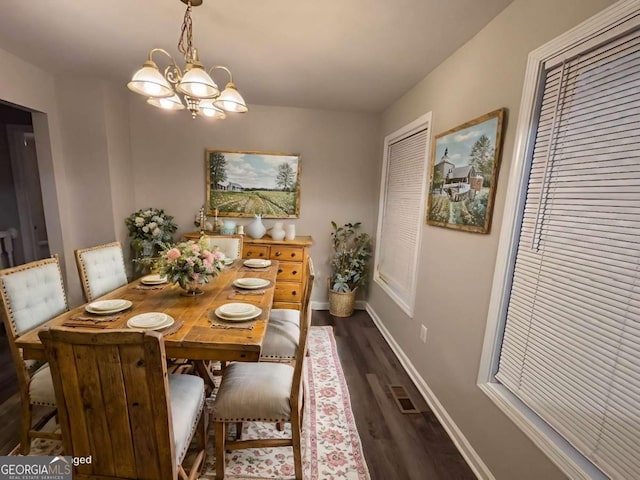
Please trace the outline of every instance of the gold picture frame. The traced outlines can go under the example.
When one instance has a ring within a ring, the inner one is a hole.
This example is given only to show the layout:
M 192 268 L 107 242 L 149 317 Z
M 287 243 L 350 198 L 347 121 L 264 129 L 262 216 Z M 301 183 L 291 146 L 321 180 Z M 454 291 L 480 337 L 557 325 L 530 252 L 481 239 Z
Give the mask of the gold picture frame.
M 502 134 L 503 122 L 506 110 L 502 108 L 486 114 L 434 137 L 432 150 L 426 222 L 431 225 L 479 233 L 488 233 L 490 228 L 501 154 Z
M 265 218 L 298 218 L 300 210 L 300 154 L 210 149 L 205 150 L 206 203 L 206 214 L 230 217 L 251 217 L 258 214 Z

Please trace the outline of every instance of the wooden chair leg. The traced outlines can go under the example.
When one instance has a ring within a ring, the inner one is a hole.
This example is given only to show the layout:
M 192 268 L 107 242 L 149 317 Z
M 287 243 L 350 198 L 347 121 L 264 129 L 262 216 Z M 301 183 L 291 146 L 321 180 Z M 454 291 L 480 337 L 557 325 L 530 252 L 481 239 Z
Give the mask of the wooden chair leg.
M 276 429 L 279 431 L 284 431 L 285 426 L 284 422 L 277 422 L 276 425 Z
M 301 424 L 299 418 L 292 418 L 291 427 L 292 433 L 292 437 L 294 460 L 295 476 L 296 480 L 303 480 L 302 465 L 301 440 Z
M 223 480 L 225 473 L 225 457 L 226 427 L 225 422 L 214 422 L 215 430 L 215 452 L 216 474 L 216 480 Z
M 236 422 L 236 433 L 235 438 L 236 440 L 240 440 L 242 435 L 243 426 L 243 422 Z
M 27 405 L 24 405 L 24 401 L 23 399 L 22 412 L 21 426 L 20 443 L 20 451 L 22 455 L 28 455 L 30 451 L 31 443 L 31 439 L 30 435 L 32 419 L 32 406 L 26 401 Z

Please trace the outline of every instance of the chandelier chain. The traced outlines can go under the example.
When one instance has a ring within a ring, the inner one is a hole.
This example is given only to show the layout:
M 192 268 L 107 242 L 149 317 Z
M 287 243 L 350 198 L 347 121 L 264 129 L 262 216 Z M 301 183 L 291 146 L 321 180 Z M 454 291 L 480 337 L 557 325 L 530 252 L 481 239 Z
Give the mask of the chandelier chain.
M 179 52 L 184 55 L 187 60 L 193 60 L 192 29 L 191 9 L 192 10 L 191 2 L 188 2 L 182 26 L 181 33 L 177 47 Z

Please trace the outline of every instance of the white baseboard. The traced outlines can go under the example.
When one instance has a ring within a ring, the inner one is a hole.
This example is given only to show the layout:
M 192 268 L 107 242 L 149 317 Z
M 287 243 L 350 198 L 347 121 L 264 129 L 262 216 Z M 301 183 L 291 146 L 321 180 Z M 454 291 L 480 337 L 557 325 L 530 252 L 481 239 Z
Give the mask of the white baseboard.
M 311 306 L 312 310 L 329 310 L 329 301 L 312 301 Z M 362 300 L 357 300 L 355 303 L 355 310 L 366 310 L 368 305 L 366 301 Z
M 425 400 L 454 443 L 457 448 L 477 477 L 482 480 L 496 480 L 491 472 L 471 445 L 440 402 L 437 398 L 409 359 L 384 325 L 380 318 L 369 304 L 366 304 L 366 310 L 381 333 L 391 348 Z

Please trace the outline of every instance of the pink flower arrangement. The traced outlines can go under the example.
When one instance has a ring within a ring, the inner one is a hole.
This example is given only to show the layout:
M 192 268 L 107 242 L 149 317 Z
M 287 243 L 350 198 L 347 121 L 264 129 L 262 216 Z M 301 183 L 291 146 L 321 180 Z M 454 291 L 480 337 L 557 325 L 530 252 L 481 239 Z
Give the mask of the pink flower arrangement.
M 195 283 L 201 284 L 208 283 L 210 277 L 218 275 L 224 266 L 224 254 L 218 251 L 212 252 L 207 249 L 206 245 L 192 241 L 178 243 L 174 245 L 168 244 L 162 245 L 162 250 L 157 265 L 160 275 L 166 275 L 169 282 L 178 283 L 182 288 L 187 289 L 190 284 Z

